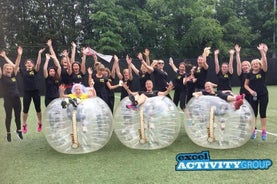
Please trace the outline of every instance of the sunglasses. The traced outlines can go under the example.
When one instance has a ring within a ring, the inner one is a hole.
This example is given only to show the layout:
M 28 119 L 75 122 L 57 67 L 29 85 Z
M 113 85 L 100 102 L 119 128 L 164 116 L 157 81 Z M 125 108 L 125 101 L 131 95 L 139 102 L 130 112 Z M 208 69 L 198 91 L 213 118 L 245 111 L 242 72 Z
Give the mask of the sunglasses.
M 162 62 L 158 62 L 158 64 L 165 64 Z

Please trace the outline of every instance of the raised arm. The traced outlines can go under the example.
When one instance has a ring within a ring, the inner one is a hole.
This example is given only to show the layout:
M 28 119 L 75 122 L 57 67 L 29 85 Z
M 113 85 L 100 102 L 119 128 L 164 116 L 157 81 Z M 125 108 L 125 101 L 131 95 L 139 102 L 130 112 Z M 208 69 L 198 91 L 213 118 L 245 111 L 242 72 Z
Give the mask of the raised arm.
M 13 68 L 15 68 L 15 64 L 8 58 L 5 51 L 1 51 L 0 56 L 4 58 L 6 62 L 13 66 Z
M 70 57 L 71 63 L 73 63 L 75 62 L 76 50 L 76 44 L 73 42 L 71 42 L 71 47 L 72 45 L 71 50 L 71 59 Z
M 238 44 L 235 45 L 236 57 L 237 75 L 240 76 L 242 72 L 241 63 L 240 57 L 240 53 L 241 47 L 240 48 Z
M 133 80 L 132 70 L 131 66 L 132 62 L 132 58 L 130 57 L 128 56 L 130 55 L 126 55 L 126 60 L 128 65 L 129 75 L 129 79 L 132 80 Z
M 229 67 L 229 73 L 232 74 L 233 74 L 233 62 L 235 50 L 234 49 L 230 49 L 232 50 L 229 50 L 229 55 L 230 55 L 228 67 Z
M 119 64 L 119 60 L 117 56 L 115 54 L 114 57 L 114 62 L 116 74 L 120 81 L 121 80 L 123 79 L 123 77 L 120 71 Z
M 151 65 L 149 65 L 143 60 L 141 60 L 141 64 L 143 64 L 146 69 L 147 69 L 148 73 L 152 73 L 154 71 L 154 67 L 152 66 L 157 65 L 158 60 L 154 60 Z
M 52 55 L 51 53 L 50 58 L 54 59 L 53 60 L 54 64 L 55 65 L 57 69 L 57 73 L 60 78 L 61 72 L 61 66 L 56 56 L 57 55 Z
M 116 69 L 116 65 L 114 61 L 113 63 L 111 71 L 111 75 L 110 73 L 112 79 L 115 79 Z
M 205 47 L 202 55 L 204 63 L 203 61 L 203 67 L 206 71 L 208 69 L 209 65 L 207 63 L 207 57 L 208 57 L 210 53 L 210 49 L 212 48 L 209 47 Z
M 47 78 L 48 76 L 48 66 L 50 58 L 50 56 L 47 52 L 45 56 L 46 56 L 46 58 L 43 68 L 43 72 L 44 78 Z
M 145 48 L 147 49 L 144 50 L 145 60 L 148 66 L 149 64 L 150 66 L 150 53 L 149 49 Z
M 43 51 L 44 53 L 45 48 L 39 50 L 37 59 L 36 64 L 34 68 L 36 72 L 38 72 L 40 68 L 41 60 L 41 55 Z
M 218 74 L 220 70 L 219 61 L 218 59 L 219 51 L 218 49 L 214 51 L 214 56 L 215 70 L 216 74 Z
M 82 57 L 81 66 L 81 70 L 82 74 L 85 74 L 86 72 L 86 57 L 85 48 L 82 48 Z
M 175 73 L 177 73 L 178 69 L 175 65 L 173 60 L 170 56 L 169 63 L 169 64 Z
M 261 43 L 260 45 L 259 43 L 258 49 L 260 52 L 261 56 L 262 68 L 264 72 L 267 72 L 268 68 L 267 60 L 267 56 L 266 56 L 268 49 L 267 45 L 263 43 Z
M 170 92 L 174 87 L 172 82 L 170 82 L 167 87 L 167 90 L 165 91 L 160 91 L 158 92 L 158 96 L 165 96 L 169 94 Z

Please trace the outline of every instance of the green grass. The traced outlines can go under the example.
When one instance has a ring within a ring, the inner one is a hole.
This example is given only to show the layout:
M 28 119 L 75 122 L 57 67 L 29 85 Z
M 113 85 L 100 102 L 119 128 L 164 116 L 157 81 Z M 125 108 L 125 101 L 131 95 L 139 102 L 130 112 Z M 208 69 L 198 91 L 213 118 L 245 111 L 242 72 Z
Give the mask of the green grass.
M 121 144 L 114 134 L 108 144 L 103 148 L 96 152 L 78 155 L 68 155 L 57 152 L 48 144 L 43 134 L 36 132 L 36 119 L 33 105 L 32 105 L 29 118 L 29 131 L 22 142 L 18 141 L 14 133 L 12 136 L 13 140 L 10 144 L 6 140 L 6 135 L 4 121 L 5 118 L 3 106 L 3 99 L 0 99 L 1 112 L 0 117 L 1 122 L 0 129 L 0 184 L 33 184 L 85 183 L 146 183 L 232 183 L 276 183 L 277 165 L 276 167 L 277 158 L 276 154 L 277 150 L 277 137 L 269 134 L 267 142 L 262 142 L 259 133 L 256 140 L 251 140 L 239 148 L 224 150 L 207 149 L 196 145 L 187 137 L 183 126 L 176 141 L 170 146 L 164 149 L 149 151 L 130 149 Z M 206 151 L 210 151 L 211 159 L 270 159 L 274 162 L 269 170 L 235 171 L 196 171 L 176 172 L 175 169 L 176 162 L 175 157 L 177 153 L 188 153 Z M 277 98 L 277 86 L 269 86 L 270 102 L 268 108 L 268 132 L 277 133 L 277 103 L 275 99 Z M 14 121 L 11 128 L 15 129 Z M 258 122 L 258 129 L 260 126 L 260 122 Z

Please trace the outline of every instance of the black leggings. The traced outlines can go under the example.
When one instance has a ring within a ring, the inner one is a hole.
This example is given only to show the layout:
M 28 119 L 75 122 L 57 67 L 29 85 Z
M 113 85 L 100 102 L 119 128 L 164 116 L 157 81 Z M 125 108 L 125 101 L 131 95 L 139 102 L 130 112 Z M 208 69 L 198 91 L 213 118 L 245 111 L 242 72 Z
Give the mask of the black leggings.
M 181 109 L 185 109 L 186 97 L 187 93 L 186 90 L 184 90 L 176 89 L 174 93 L 173 101 L 176 106 L 178 106 L 179 101 L 180 103 L 180 107 Z
M 33 100 L 35 107 L 37 113 L 41 112 L 41 101 L 39 93 L 39 90 L 35 90 L 31 91 L 24 91 L 23 102 L 23 111 L 24 113 L 28 113 L 30 105 L 32 99 L 33 97 Z
M 21 121 L 20 117 L 21 109 L 21 102 L 19 97 L 5 97 L 4 100 L 4 107 L 6 115 L 5 123 L 6 127 L 6 131 L 9 132 L 10 132 L 11 125 L 12 113 L 12 109 L 14 109 L 14 113 L 16 126 L 16 129 L 19 130 L 21 129 Z
M 253 97 L 251 98 L 249 104 L 250 102 L 250 104 L 253 109 L 255 117 L 257 117 L 258 113 L 258 108 L 259 110 L 260 119 L 261 118 L 266 118 L 266 113 L 268 102 L 268 93 L 263 95 L 258 95 L 256 101 L 253 100 Z

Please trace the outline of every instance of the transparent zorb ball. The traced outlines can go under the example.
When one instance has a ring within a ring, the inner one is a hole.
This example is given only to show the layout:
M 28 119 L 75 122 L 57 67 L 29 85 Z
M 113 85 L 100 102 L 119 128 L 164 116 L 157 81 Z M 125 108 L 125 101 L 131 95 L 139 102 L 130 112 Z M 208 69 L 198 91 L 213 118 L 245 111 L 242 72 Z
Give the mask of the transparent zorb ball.
M 127 104 L 131 104 L 130 100 L 127 97 L 122 100 L 117 107 L 114 114 L 114 130 L 117 136 L 122 143 L 129 148 L 138 149 L 150 150 L 163 148 L 168 146 L 172 144 L 178 136 L 180 129 L 181 125 L 181 121 L 178 110 L 174 103 L 168 97 L 160 96 L 148 98 L 137 110 L 131 110 L 125 107 Z
M 103 100 L 98 97 L 94 97 L 79 102 L 76 108 L 71 104 L 70 104 L 68 99 L 59 98 L 52 101 L 47 107 L 44 113 L 44 126 L 43 131 L 46 138 L 51 147 L 57 151 L 62 153 L 71 154 L 79 154 L 92 152 L 96 151 L 100 149 L 107 144 L 112 134 L 113 130 L 112 123 L 113 125 L 113 119 L 112 114 L 109 108 Z M 62 107 L 61 103 L 67 103 L 67 106 Z
M 196 144 L 203 147 L 218 149 L 225 149 L 239 147 L 243 145 L 250 140 L 251 134 L 255 127 L 255 117 L 252 109 L 249 103 L 245 100 L 243 100 L 243 105 L 237 110 L 234 109 L 233 102 L 228 103 L 226 101 L 214 96 L 201 96 L 197 98 L 192 98 L 187 105 L 185 111 L 186 118 L 185 121 L 185 126 L 186 132 L 190 139 Z

